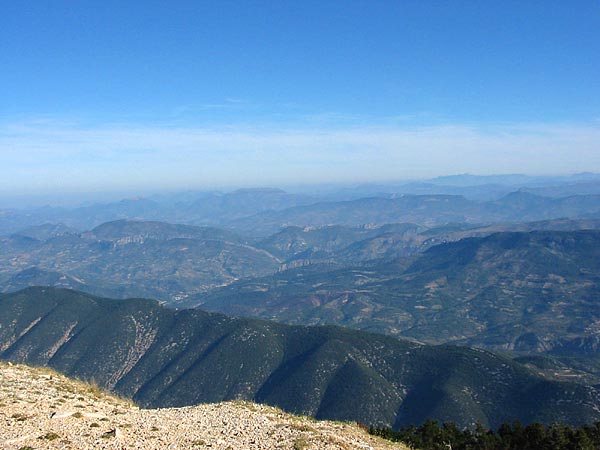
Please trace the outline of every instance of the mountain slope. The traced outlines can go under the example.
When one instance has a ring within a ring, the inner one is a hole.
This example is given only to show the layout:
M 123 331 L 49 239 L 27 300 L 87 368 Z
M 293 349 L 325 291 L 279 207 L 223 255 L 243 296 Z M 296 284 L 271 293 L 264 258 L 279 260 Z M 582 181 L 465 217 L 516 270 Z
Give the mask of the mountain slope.
M 282 269 L 287 269 L 304 265 L 319 263 L 325 263 L 340 265 L 349 265 L 374 259 L 398 257 L 411 255 L 422 250 L 424 244 L 430 237 L 425 234 L 428 229 L 409 223 L 399 223 L 373 227 L 369 226 L 349 227 L 338 225 L 329 225 L 303 228 L 291 226 L 285 228 L 279 232 L 258 241 L 255 245 L 278 257 L 283 260 Z
M 99 292 L 120 297 L 148 296 L 175 303 L 189 294 L 202 291 L 250 276 L 260 276 L 276 272 L 281 261 L 264 250 L 252 246 L 236 234 L 216 228 L 175 225 L 157 222 L 117 221 L 104 224 L 91 231 L 77 234 L 62 234 L 43 241 L 20 235 L 13 235 L 2 240 L 5 250 L 0 257 L 0 281 L 5 292 L 25 281 L 31 273 L 31 268 L 36 267 L 45 272 L 58 273 L 77 280 L 78 285 L 69 285 L 91 292 Z M 19 271 L 29 271 L 17 277 Z
M 31 288 L 18 293 L 0 295 L 0 357 L 16 362 L 50 366 L 66 374 L 88 380 L 132 398 L 143 405 L 156 407 L 179 406 L 235 399 L 252 400 L 277 406 L 291 412 L 314 416 L 320 419 L 352 420 L 367 424 L 394 426 L 417 423 L 429 418 L 456 422 L 465 426 L 477 421 L 492 427 L 511 420 L 579 423 L 600 420 L 600 396 L 595 388 L 546 380 L 511 360 L 485 352 L 456 347 L 429 347 L 384 336 L 332 327 L 305 328 L 247 319 L 233 319 L 196 310 L 171 311 L 150 300 L 108 300 L 70 291 L 45 288 Z
M 567 346 L 573 340 L 596 336 L 600 322 L 599 294 L 600 290 L 600 231 L 575 231 L 569 232 L 537 231 L 528 233 L 499 233 L 481 238 L 470 238 L 433 247 L 412 260 L 398 260 L 328 271 L 307 267 L 263 278 L 236 283 L 213 291 L 194 299 L 202 308 L 234 315 L 252 316 L 304 324 L 320 324 L 331 323 L 409 337 L 431 343 L 455 342 L 489 348 L 528 351 L 544 351 Z

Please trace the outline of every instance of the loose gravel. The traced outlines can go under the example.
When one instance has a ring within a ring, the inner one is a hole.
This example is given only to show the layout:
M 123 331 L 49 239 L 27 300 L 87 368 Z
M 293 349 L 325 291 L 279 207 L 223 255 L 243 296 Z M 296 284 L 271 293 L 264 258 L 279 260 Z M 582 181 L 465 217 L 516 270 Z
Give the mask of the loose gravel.
M 357 425 L 325 421 L 318 421 L 305 417 L 293 416 L 273 407 L 238 401 L 178 408 L 152 409 L 141 409 L 128 401 L 103 392 L 92 385 L 75 381 L 49 370 L 0 362 L 0 448 L 12 450 L 49 449 L 145 449 L 231 449 L 291 449 L 295 450 L 324 449 L 390 449 L 407 450 L 403 446 L 382 440 L 367 433 Z

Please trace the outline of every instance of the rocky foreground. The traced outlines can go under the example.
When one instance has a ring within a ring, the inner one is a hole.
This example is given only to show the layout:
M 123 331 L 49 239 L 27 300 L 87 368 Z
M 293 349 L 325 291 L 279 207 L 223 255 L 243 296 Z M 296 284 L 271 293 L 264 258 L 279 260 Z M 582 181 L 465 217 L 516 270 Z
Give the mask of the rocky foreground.
M 328 422 L 290 415 L 272 407 L 244 402 L 230 402 L 189 407 L 147 410 L 139 408 L 128 401 L 103 392 L 92 385 L 75 381 L 49 370 L 0 362 L 0 448 L 20 450 L 41 449 L 198 449 L 204 448 L 219 449 L 402 449 L 406 448 L 369 435 L 357 425 Z

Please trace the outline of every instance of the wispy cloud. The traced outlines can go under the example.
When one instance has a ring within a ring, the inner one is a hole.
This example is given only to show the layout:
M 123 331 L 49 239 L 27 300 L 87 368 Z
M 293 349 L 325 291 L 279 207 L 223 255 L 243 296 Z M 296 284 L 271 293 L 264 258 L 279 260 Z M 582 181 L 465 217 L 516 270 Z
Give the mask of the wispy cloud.
M 123 125 L 87 126 L 48 119 L 0 125 L 0 154 L 2 158 L 0 191 L 124 187 L 196 187 L 216 185 L 269 185 L 293 182 L 348 181 L 419 178 L 445 174 L 468 172 L 482 174 L 516 172 L 536 174 L 565 173 L 587 170 L 600 171 L 600 127 L 596 124 L 512 124 L 477 126 L 458 124 L 417 127 L 413 126 L 369 125 L 325 126 L 321 123 L 283 126 L 234 125 L 215 127 L 184 127 Z

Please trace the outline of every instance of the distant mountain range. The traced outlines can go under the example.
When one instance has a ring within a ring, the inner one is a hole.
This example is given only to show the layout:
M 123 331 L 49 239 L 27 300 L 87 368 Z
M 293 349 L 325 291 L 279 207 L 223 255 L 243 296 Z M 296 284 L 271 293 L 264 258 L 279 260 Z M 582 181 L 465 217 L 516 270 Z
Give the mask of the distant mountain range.
M 300 206 L 278 211 L 268 211 L 229 222 L 227 226 L 244 234 L 264 236 L 277 232 L 286 226 L 321 226 L 331 224 L 351 226 L 366 224 L 378 225 L 407 222 L 429 227 L 440 226 L 450 223 L 487 224 L 512 222 L 512 223 L 547 220 L 562 218 L 600 218 L 600 195 L 579 195 L 558 198 L 544 197 L 522 191 L 507 194 L 499 200 L 483 202 L 472 201 L 461 196 L 449 195 L 405 195 L 394 198 L 373 197 L 341 202 L 325 202 L 309 205 Z
M 499 222 L 520 222 L 553 219 L 564 217 L 600 218 L 600 174 L 579 174 L 568 177 L 530 177 L 522 175 L 481 176 L 463 175 L 395 185 L 364 185 L 351 188 L 315 191 L 309 194 L 287 192 L 277 189 L 243 189 L 227 193 L 211 192 L 184 193 L 128 199 L 116 202 L 83 206 L 71 208 L 45 207 L 30 209 L 0 209 L 0 235 L 8 235 L 32 226 L 61 223 L 79 230 L 88 230 L 106 222 L 124 219 L 144 221 L 158 221 L 234 229 L 243 234 L 266 237 L 290 225 L 303 227 L 333 224 L 351 226 L 405 222 L 428 226 L 441 225 L 450 222 L 466 222 L 474 224 L 489 224 Z
M 596 388 L 575 383 L 550 381 L 512 360 L 483 351 L 451 346 L 428 346 L 384 336 L 333 327 L 296 327 L 250 319 L 234 319 L 197 310 L 172 311 L 151 300 L 108 300 L 72 291 L 50 288 L 31 288 L 17 293 L 0 295 L 0 358 L 32 365 L 48 365 L 68 375 L 89 380 L 151 407 L 176 406 L 241 398 L 278 406 L 288 411 L 324 418 L 398 427 L 432 418 L 471 427 L 476 421 L 495 428 L 505 421 L 583 423 L 600 420 L 600 393 Z
M 256 214 L 263 211 L 276 210 L 317 202 L 319 198 L 298 194 L 290 194 L 278 189 L 244 189 L 228 193 L 200 193 L 190 196 L 183 194 L 172 197 L 140 198 L 126 199 L 116 202 L 69 208 L 45 207 L 25 210 L 13 209 L 0 210 L 0 235 L 14 233 L 31 226 L 43 225 L 47 223 L 61 223 L 78 230 L 87 230 L 106 222 L 124 219 L 146 221 L 162 221 L 198 225 L 222 225 L 230 221 Z

